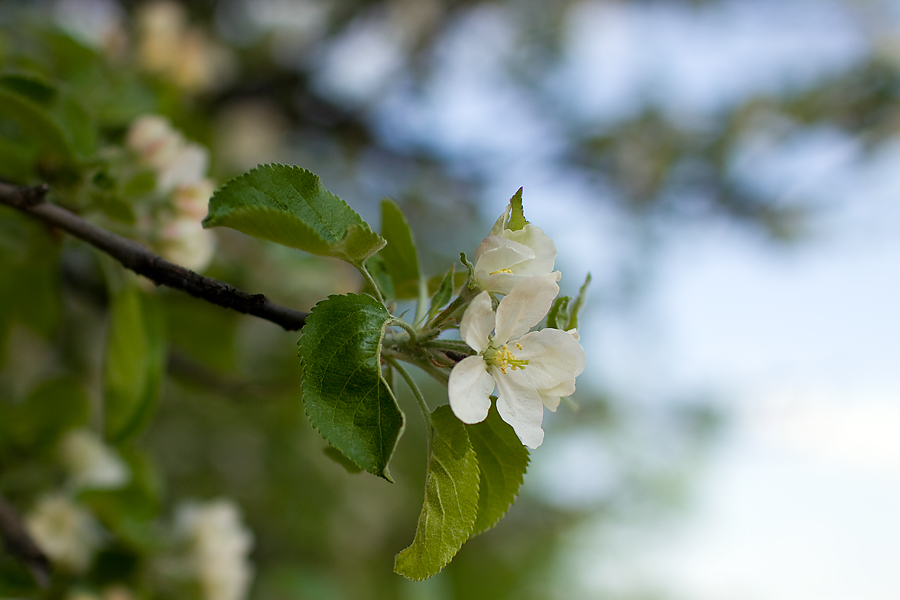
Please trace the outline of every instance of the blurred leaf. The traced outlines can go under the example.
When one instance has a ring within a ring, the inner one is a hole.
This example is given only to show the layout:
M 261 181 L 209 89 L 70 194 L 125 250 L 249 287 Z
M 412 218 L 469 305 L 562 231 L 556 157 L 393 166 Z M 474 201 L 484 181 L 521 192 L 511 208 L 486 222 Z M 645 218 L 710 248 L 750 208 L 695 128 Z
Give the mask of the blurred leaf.
M 386 262 L 381 252 L 379 252 L 370 257 L 365 263 L 365 267 L 377 284 L 384 298 L 394 298 L 395 294 L 393 282 L 389 273 Z M 367 281 L 363 290 L 371 295 L 376 295 Z
M 324 188 L 318 176 L 305 169 L 284 165 L 272 164 L 258 167 L 230 181 L 217 191 L 210 200 L 209 213 L 203 222 L 204 227 L 226 226 L 250 235 L 323 256 L 337 257 L 359 267 L 373 254 L 385 245 L 385 240 L 371 229 L 345 202 Z
M 388 198 L 381 201 L 382 229 L 382 235 L 388 244 L 381 251 L 387 271 L 392 280 L 396 299 L 414 299 L 418 297 L 418 283 L 420 274 L 415 246 L 409 226 L 397 204 Z
M 136 196 L 146 194 L 152 192 L 156 186 L 156 177 L 154 173 L 150 171 L 142 171 L 131 178 L 125 183 L 122 189 L 122 193 L 127 196 Z
M 446 274 L 441 282 L 439 287 L 432 298 L 428 314 L 429 319 L 436 315 L 440 309 L 446 305 L 450 300 L 453 293 L 454 285 L 455 265 L 451 265 L 450 269 Z
M 523 480 L 529 461 L 529 452 L 517 437 L 512 427 L 501 419 L 496 408 L 492 407 L 487 418 L 483 422 L 465 426 L 477 457 L 480 474 L 480 482 L 477 518 L 472 535 L 477 535 L 494 526 L 506 513 L 515 500 Z
M 591 282 L 591 274 L 588 272 L 584 283 L 581 287 L 573 305 L 569 312 L 569 317 L 565 329 L 567 330 L 579 327 L 578 326 L 578 316 L 586 301 L 588 288 Z
M 0 89 L 6 90 L 17 93 L 29 99 L 39 105 L 46 107 L 50 106 L 57 95 L 57 91 L 53 85 L 45 78 L 39 75 L 31 73 L 7 73 L 0 76 Z
M 317 304 L 307 319 L 298 344 L 303 367 L 302 388 L 304 405 L 310 421 L 329 443 L 358 465 L 373 474 L 392 481 L 387 467 L 404 427 L 404 417 L 389 386 L 384 382 L 380 362 L 381 339 L 392 317 L 380 302 L 367 295 L 350 294 L 345 296 L 333 295 Z
M 45 381 L 30 393 L 23 404 L 12 409 L 12 436 L 18 446 L 46 451 L 54 448 L 61 435 L 69 429 L 83 425 L 87 422 L 89 406 L 88 399 L 80 382 L 70 376 Z
M 33 167 L 40 148 L 36 141 L 31 139 L 23 140 L 0 136 L 0 179 L 13 183 L 23 183 L 33 180 Z
M 78 499 L 101 518 L 107 528 L 113 529 L 118 536 L 127 541 L 138 544 L 145 544 L 152 540 L 152 529 L 149 525 L 158 514 L 161 506 L 162 492 L 162 485 L 155 467 L 149 459 L 132 448 L 126 447 L 121 449 L 121 455 L 128 465 L 130 478 L 126 484 L 120 488 L 114 489 L 83 491 Z
M 134 286 L 127 286 L 112 298 L 110 310 L 110 326 L 106 348 L 104 426 L 106 439 L 114 443 L 120 443 L 137 433 L 148 421 L 155 407 L 165 361 L 165 335 L 162 315 L 153 298 L 147 296 Z
M 423 580 L 437 574 L 456 554 L 472 533 L 478 509 L 479 479 L 478 461 L 464 425 L 452 413 L 448 404 L 437 408 L 432 414 L 433 429 L 429 445 L 428 470 L 426 476 L 424 505 L 418 521 L 414 542 L 400 553 L 395 558 L 395 572 L 412 580 Z
M 571 299 L 569 296 L 560 296 L 555 299 L 547 316 L 547 327 L 557 329 L 565 329 L 569 320 L 568 305 Z

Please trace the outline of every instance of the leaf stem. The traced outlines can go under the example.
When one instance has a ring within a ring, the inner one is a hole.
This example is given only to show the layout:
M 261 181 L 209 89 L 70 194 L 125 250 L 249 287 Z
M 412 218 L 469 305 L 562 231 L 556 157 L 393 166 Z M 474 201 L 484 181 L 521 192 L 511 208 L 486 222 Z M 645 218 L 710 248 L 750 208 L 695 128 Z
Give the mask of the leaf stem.
M 433 432 L 433 425 L 429 408 L 418 386 L 406 370 L 395 360 L 388 358 L 387 361 L 404 379 L 418 402 L 430 434 Z
M 385 301 L 381 291 L 378 285 L 375 280 L 372 276 L 368 271 L 364 263 L 360 263 L 358 266 L 358 270 L 359 270 L 366 280 L 372 287 L 374 291 L 375 296 L 383 305 Z

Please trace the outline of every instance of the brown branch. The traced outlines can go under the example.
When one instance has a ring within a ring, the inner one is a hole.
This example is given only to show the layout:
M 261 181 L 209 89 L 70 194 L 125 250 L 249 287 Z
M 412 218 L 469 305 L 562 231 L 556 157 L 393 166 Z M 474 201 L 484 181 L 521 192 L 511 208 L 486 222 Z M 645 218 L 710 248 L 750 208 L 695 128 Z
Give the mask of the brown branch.
M 42 587 L 46 587 L 49 583 L 51 571 L 51 567 L 49 559 L 31 538 L 15 510 L 7 502 L 0 493 L 0 534 L 8 551 L 25 565 L 32 574 L 37 583 Z
M 86 221 L 77 215 L 59 206 L 43 202 L 49 188 L 45 185 L 35 187 L 11 185 L 0 183 L 0 202 L 16 208 L 53 226 L 62 229 L 107 253 L 127 268 L 161 285 L 177 289 L 217 305 L 261 318 L 274 323 L 289 331 L 299 330 L 304 325 L 307 314 L 272 303 L 261 294 L 250 294 L 220 281 L 202 276 L 190 270 L 170 262 L 155 254 L 139 243 L 113 233 Z

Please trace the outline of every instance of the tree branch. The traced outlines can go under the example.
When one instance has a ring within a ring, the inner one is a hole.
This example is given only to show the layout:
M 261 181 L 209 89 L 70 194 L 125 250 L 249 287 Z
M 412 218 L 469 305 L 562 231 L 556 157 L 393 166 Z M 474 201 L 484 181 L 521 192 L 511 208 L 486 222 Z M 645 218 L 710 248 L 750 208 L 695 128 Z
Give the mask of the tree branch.
M 51 567 L 49 559 L 31 538 L 16 512 L 6 501 L 2 494 L 0 494 L 0 534 L 9 552 L 23 563 L 41 587 L 45 587 L 49 584 Z
M 16 208 L 53 226 L 60 228 L 109 254 L 127 268 L 161 285 L 177 289 L 217 305 L 261 318 L 276 324 L 289 331 L 299 330 L 304 325 L 307 314 L 272 303 L 261 294 L 250 294 L 220 281 L 202 276 L 181 266 L 172 263 L 155 254 L 139 243 L 113 233 L 86 221 L 77 215 L 59 206 L 43 202 L 49 189 L 46 184 L 37 187 L 11 185 L 0 183 L 0 203 Z

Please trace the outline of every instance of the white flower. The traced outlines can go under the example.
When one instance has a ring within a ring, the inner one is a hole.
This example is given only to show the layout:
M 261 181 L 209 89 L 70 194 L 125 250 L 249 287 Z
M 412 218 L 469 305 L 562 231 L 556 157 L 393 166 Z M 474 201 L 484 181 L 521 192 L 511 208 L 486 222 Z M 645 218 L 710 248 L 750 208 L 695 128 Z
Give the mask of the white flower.
M 127 465 L 116 453 L 103 443 L 95 433 L 85 429 L 77 429 L 67 433 L 60 443 L 61 460 L 70 473 L 71 483 L 76 489 L 113 489 L 121 487 L 128 482 L 130 475 Z
M 557 283 L 545 277 L 525 279 L 514 287 L 500 302 L 495 314 L 489 292 L 482 292 L 472 300 L 461 321 L 460 333 L 464 341 L 479 354 L 463 359 L 451 372 L 448 387 L 451 408 L 456 416 L 465 423 L 476 423 L 485 419 L 490 409 L 490 395 L 497 389 L 497 408 L 501 417 L 513 427 L 520 440 L 528 447 L 535 448 L 542 443 L 544 434 L 541 425 L 544 405 L 555 412 L 561 397 L 574 393 L 576 376 L 585 369 L 585 354 L 572 333 L 550 328 L 528 333 L 547 313 L 558 291 Z
M 476 281 L 482 289 L 507 295 L 516 284 L 529 277 L 541 277 L 556 281 L 561 277 L 559 271 L 553 271 L 557 250 L 553 241 L 540 228 L 529 223 L 517 231 L 502 227 L 503 216 L 491 233 L 476 249 L 474 266 Z
M 204 270 L 209 264 L 213 257 L 216 245 L 216 238 L 214 232 L 203 228 L 201 222 L 187 218 L 178 218 L 166 224 L 160 233 L 159 244 L 159 254 L 169 261 L 197 272 Z
M 173 128 L 169 120 L 159 115 L 144 115 L 134 121 L 127 134 L 127 144 L 138 156 L 142 164 L 151 168 L 157 173 L 157 189 L 163 193 L 169 193 L 179 186 L 196 184 L 203 180 L 208 169 L 209 161 L 208 151 L 203 147 L 188 141 L 180 132 Z
M 238 508 L 232 501 L 221 499 L 202 504 L 192 503 L 180 506 L 176 518 L 176 527 L 189 543 L 188 565 L 201 584 L 206 600 L 240 600 L 245 597 L 252 577 L 252 568 L 247 558 L 253 543 L 253 535 L 241 522 Z
M 96 549 L 99 547 L 102 537 L 100 526 L 89 512 L 62 495 L 44 496 L 26 517 L 26 527 L 38 545 L 54 563 L 75 572 L 84 572 L 89 567 Z
M 209 179 L 201 179 L 192 183 L 178 186 L 175 190 L 172 197 L 172 203 L 175 210 L 180 216 L 188 217 L 200 222 L 207 215 L 209 198 L 213 195 L 215 188 L 215 184 Z

